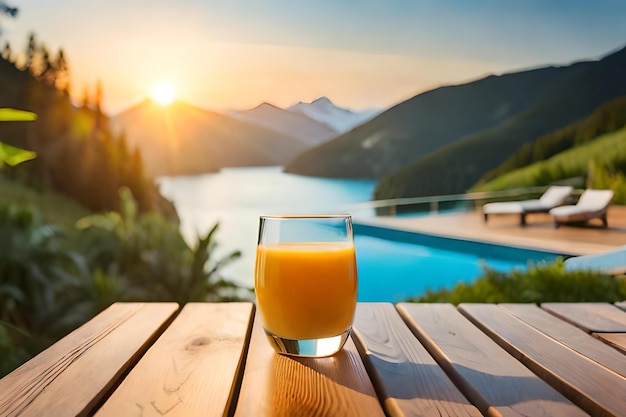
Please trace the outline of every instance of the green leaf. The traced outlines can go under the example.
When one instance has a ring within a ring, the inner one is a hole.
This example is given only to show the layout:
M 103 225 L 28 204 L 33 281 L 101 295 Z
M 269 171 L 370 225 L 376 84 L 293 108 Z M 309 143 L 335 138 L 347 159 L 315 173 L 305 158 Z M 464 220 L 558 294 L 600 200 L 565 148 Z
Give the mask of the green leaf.
M 20 149 L 4 143 L 0 142 L 0 167 L 2 167 L 5 163 L 11 166 L 14 166 L 26 161 L 34 159 L 36 157 L 36 153 L 31 151 Z
M 24 111 L 8 108 L 0 108 L 0 121 L 34 121 L 37 117 L 35 113 Z

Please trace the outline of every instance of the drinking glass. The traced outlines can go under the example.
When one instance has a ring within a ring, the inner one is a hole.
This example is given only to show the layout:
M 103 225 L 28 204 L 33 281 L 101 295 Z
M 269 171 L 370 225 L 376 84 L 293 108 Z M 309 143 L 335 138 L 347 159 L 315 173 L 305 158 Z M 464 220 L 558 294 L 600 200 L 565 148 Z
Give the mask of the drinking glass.
M 261 216 L 255 268 L 255 288 L 258 308 L 266 335 L 272 346 L 278 353 L 295 356 L 320 357 L 333 355 L 341 349 L 350 334 L 356 305 L 357 291 L 357 272 L 351 215 L 326 215 L 304 216 L 281 215 L 277 216 Z

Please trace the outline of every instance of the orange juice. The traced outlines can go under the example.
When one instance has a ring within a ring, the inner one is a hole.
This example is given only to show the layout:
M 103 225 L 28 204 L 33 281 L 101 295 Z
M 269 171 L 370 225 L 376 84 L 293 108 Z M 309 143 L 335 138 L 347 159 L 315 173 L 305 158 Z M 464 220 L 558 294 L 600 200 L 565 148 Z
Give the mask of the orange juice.
M 292 243 L 260 244 L 257 248 L 255 283 L 257 302 L 265 329 L 275 335 L 289 339 L 303 340 L 324 338 L 336 336 L 348 330 L 351 326 L 356 305 L 357 285 L 357 272 L 354 245 L 350 243 L 319 242 L 321 243 Z

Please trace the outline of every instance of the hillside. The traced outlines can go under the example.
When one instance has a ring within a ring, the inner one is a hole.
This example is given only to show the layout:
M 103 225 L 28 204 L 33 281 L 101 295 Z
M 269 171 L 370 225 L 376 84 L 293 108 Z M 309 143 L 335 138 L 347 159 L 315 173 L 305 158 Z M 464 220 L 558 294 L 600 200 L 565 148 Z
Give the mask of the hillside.
M 583 120 L 567 126 L 553 133 L 541 137 L 533 142 L 527 142 L 504 162 L 494 169 L 486 173 L 479 181 L 477 185 L 487 182 L 507 173 L 523 167 L 549 158 L 559 153 L 584 143 L 595 140 L 598 136 L 618 130 L 626 126 L 626 97 L 620 97 L 599 107 L 588 117 Z
M 115 129 L 124 130 L 129 146 L 138 148 L 141 152 L 147 175 L 151 177 L 163 175 L 187 175 L 215 171 L 224 167 L 282 165 L 307 147 L 304 143 L 271 130 L 245 123 L 220 114 L 198 108 L 182 102 L 176 102 L 164 107 L 148 99 L 116 116 L 112 121 Z
M 473 134 L 467 135 L 452 143 L 416 160 L 386 177 L 379 183 L 375 192 L 376 199 L 457 193 L 466 191 L 487 172 L 495 168 L 524 144 L 588 116 L 601 104 L 626 94 L 626 79 L 623 75 L 626 70 L 626 48 L 597 61 L 581 62 L 565 67 L 535 70 L 539 72 L 550 71 L 554 76 L 551 82 L 540 88 L 534 84 L 532 94 L 534 98 L 531 103 L 503 120 Z M 508 75 L 514 83 L 520 73 Z
M 308 146 L 316 145 L 337 136 L 338 132 L 327 125 L 309 117 L 304 114 L 291 112 L 277 107 L 268 103 L 263 103 L 255 108 L 243 111 L 236 111 L 229 114 L 232 118 L 251 124 L 256 125 L 273 130 L 287 136 L 297 139 Z
M 626 175 L 626 127 L 611 133 L 603 135 L 590 142 L 575 147 L 547 159 L 510 172 L 475 188 L 476 191 L 491 191 L 512 188 L 545 185 L 563 179 L 581 176 L 585 177 L 597 167 L 603 167 L 617 177 Z M 600 178 L 590 178 L 592 182 L 597 182 Z M 620 196 L 616 193 L 616 200 L 625 196 Z M 626 182 L 624 186 L 626 192 Z

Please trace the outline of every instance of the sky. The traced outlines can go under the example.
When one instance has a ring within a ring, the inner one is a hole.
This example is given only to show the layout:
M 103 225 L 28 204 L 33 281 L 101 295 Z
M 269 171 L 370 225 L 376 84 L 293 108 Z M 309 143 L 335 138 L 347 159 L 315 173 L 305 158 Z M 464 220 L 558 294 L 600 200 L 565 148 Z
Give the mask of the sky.
M 266 102 L 282 107 L 326 96 L 338 105 L 354 109 L 386 108 L 435 87 L 466 82 L 486 76 L 548 65 L 566 65 L 574 61 L 596 59 L 626 45 L 626 0 L 221 0 L 0 0 L 20 10 L 16 19 L 0 16 L 0 44 L 10 43 L 14 52 L 24 52 L 29 32 L 33 32 L 53 51 L 63 48 L 70 65 L 73 97 L 81 97 L 85 88 L 94 89 L 98 79 L 103 83 L 103 109 L 113 115 L 149 96 L 154 86 L 160 83 L 171 83 L 178 98 L 204 108 L 218 111 L 241 110 Z

